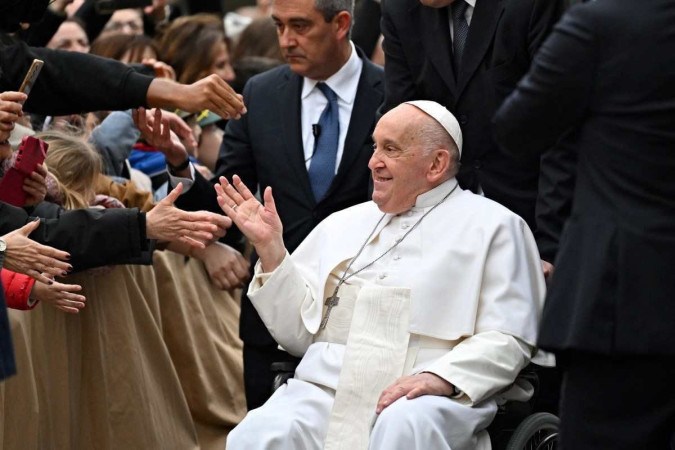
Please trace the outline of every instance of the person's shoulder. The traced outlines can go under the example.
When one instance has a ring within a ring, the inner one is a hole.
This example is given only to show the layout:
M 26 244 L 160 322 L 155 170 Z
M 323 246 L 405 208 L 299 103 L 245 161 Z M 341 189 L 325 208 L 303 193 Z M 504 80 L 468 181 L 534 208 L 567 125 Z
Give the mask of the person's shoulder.
M 383 77 L 384 73 L 383 67 L 374 63 L 367 58 L 363 56 L 363 70 L 367 73 L 371 74 L 377 77 Z
M 371 216 L 375 216 L 382 215 L 382 213 L 374 202 L 370 201 L 367 201 L 344 209 L 333 213 L 322 222 L 322 226 L 329 227 L 341 227 L 354 225 Z
M 251 77 L 247 83 L 249 88 L 278 87 L 278 83 L 288 79 L 293 76 L 293 74 L 288 65 L 284 64 Z
M 381 0 L 381 6 L 382 12 L 392 14 L 394 13 L 405 14 L 410 11 L 419 8 L 421 5 L 419 0 Z M 405 19 L 405 15 L 400 18 Z
M 478 222 L 484 226 L 492 226 L 496 227 L 507 223 L 512 224 L 526 224 L 524 220 L 518 215 L 499 203 L 493 200 L 480 195 L 475 194 L 468 190 L 464 190 L 456 197 L 455 208 L 461 211 L 460 216 L 466 219 Z
M 357 48 L 357 52 L 363 63 L 362 72 L 362 77 L 367 81 L 366 85 L 383 94 L 384 90 L 383 81 L 384 83 L 384 68 L 370 61 L 364 54 L 361 49 Z

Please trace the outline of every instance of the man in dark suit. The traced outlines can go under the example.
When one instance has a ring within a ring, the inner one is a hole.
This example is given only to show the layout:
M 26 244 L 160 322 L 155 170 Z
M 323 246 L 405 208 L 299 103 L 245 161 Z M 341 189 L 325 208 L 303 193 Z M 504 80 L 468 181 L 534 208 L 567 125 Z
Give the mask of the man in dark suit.
M 675 397 L 672 392 L 675 375 L 675 278 L 672 271 L 675 264 L 675 84 L 675 42 L 675 4 L 670 0 L 639 2 L 629 0 L 598 0 L 571 8 L 539 51 L 530 72 L 498 112 L 495 128 L 499 142 L 513 154 L 539 154 L 566 133 L 574 133 L 578 156 L 576 188 L 571 215 L 564 231 L 543 319 L 539 345 L 555 352 L 565 373 L 561 396 L 562 444 L 566 449 L 656 449 L 675 448 Z
M 561 14 L 563 7 L 563 0 L 382 0 L 382 31 L 384 36 L 386 95 L 383 113 L 404 101 L 419 99 L 435 100 L 447 107 L 459 120 L 465 141 L 458 179 L 462 188 L 482 193 L 520 215 L 535 230 L 535 206 L 539 173 L 539 157 L 517 159 L 500 152 L 492 136 L 491 119 L 497 108 L 528 69 L 533 55 Z
M 383 100 L 383 74 L 381 69 L 369 62 L 349 40 L 353 6 L 351 0 L 329 0 L 321 8 L 312 0 L 276 0 L 272 7 L 272 16 L 277 26 L 280 46 L 288 64 L 254 77 L 248 82 L 243 92 L 248 112 L 241 120 L 228 122 L 215 174 L 230 179 L 236 173 L 253 192 L 272 186 L 283 227 L 285 246 L 292 252 L 317 224 L 331 213 L 367 200 L 369 179 L 368 161 L 372 153 L 372 135 L 377 109 Z M 290 356 L 280 351 L 248 299 L 243 296 L 240 333 L 244 343 L 244 368 L 248 409 L 260 406 L 271 394 L 272 377 L 271 362 L 289 360 Z M 178 201 L 181 206 L 219 211 L 213 185 L 195 173 L 195 184 Z M 185 175 L 187 164 L 173 171 L 178 175 Z

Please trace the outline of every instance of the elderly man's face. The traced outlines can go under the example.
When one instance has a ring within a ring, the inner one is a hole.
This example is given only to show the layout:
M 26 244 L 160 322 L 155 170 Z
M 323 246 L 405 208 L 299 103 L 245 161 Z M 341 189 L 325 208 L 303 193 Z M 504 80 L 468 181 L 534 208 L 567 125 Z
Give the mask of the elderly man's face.
M 373 134 L 375 152 L 368 163 L 371 171 L 374 184 L 373 200 L 383 212 L 396 214 L 409 210 L 415 203 L 417 196 L 431 189 L 434 184 L 428 179 L 430 170 L 434 158 L 433 154 L 426 154 L 421 144 L 412 137 L 415 125 L 426 115 L 413 106 L 404 104 L 397 107 L 383 116 L 378 123 Z

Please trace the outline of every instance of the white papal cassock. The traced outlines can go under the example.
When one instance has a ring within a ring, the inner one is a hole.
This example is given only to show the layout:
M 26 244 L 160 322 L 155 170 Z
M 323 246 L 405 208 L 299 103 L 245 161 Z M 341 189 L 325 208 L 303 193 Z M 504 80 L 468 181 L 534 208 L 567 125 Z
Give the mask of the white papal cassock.
M 293 379 L 275 393 L 265 405 L 251 412 L 229 436 L 227 449 L 399 449 L 465 449 L 490 448 L 485 428 L 493 418 L 499 398 L 526 394 L 515 378 L 533 355 L 545 290 L 540 260 L 532 234 L 522 219 L 497 203 L 458 188 L 389 253 L 340 287 L 338 306 L 332 309 L 326 330 L 319 330 L 325 299 L 331 295 L 341 275 L 383 214 L 372 201 L 335 213 L 320 224 L 295 251 L 273 273 L 262 273 L 258 263 L 248 295 L 273 336 L 285 350 L 302 358 Z M 402 214 L 386 214 L 349 272 L 354 272 L 382 254 L 404 236 L 425 213 L 445 197 L 457 183 L 454 178 L 419 196 L 413 208 Z M 381 390 L 402 376 L 423 372 L 435 373 L 464 392 L 459 398 L 424 396 L 413 400 L 399 399 L 376 417 L 374 408 Z

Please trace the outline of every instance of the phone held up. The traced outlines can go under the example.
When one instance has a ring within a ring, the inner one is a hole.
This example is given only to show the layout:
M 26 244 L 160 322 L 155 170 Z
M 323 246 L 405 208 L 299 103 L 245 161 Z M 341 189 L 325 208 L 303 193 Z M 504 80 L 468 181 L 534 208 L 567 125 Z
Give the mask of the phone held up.
M 143 8 L 152 5 L 152 0 L 97 0 L 95 4 L 95 8 L 97 13 L 102 14 L 110 14 L 117 10 L 122 9 L 128 9 Z
M 48 144 L 41 140 L 31 136 L 25 136 L 22 141 L 17 152 L 16 158 L 13 164 L 6 172 L 0 183 L 0 201 L 19 207 L 24 207 L 26 200 L 26 194 L 23 188 L 24 180 L 32 174 L 36 169 L 38 165 L 44 162 L 48 148 Z
M 24 93 L 28 96 L 44 64 L 43 60 L 34 59 L 18 91 Z

